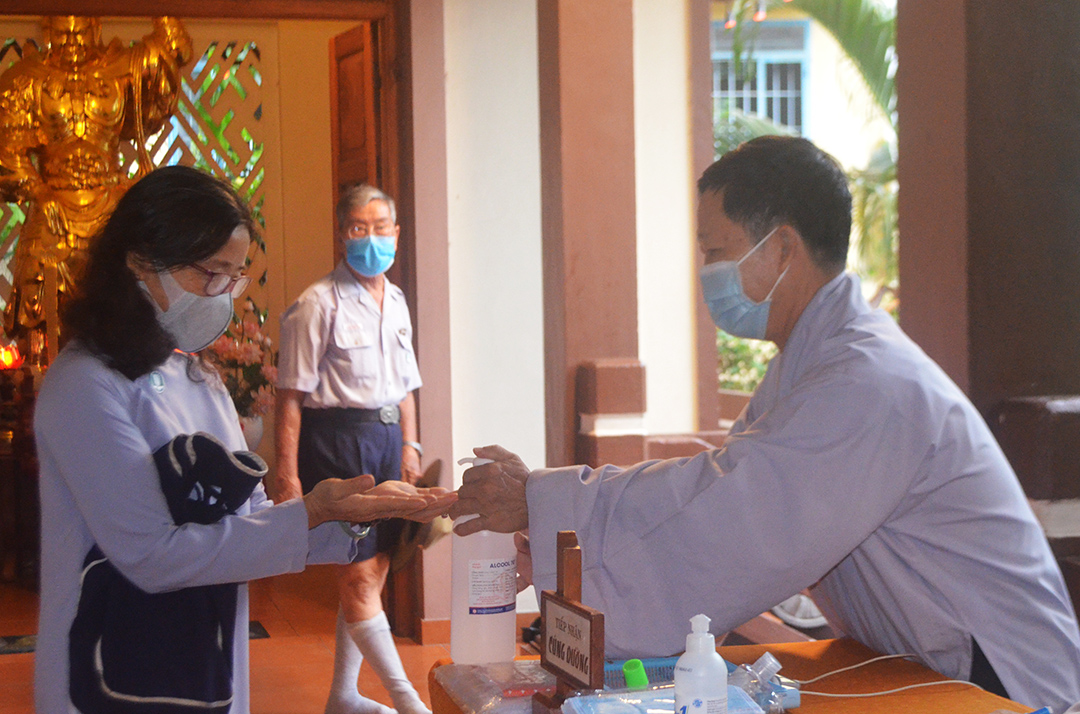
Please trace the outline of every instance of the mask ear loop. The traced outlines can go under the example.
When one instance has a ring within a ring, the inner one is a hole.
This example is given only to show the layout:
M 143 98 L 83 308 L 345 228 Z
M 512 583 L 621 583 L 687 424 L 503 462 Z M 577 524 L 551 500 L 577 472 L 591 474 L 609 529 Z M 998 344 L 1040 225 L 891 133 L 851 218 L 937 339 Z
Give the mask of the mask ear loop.
M 736 265 L 740 265 L 752 254 L 756 251 L 781 227 L 779 225 L 771 231 L 761 240 L 750 249 L 743 257 L 736 261 Z
M 777 288 L 779 284 L 786 274 L 790 268 L 790 261 L 789 264 L 780 275 L 777 279 L 772 288 L 762 302 L 766 302 L 770 301 L 773 294 Z
M 744 261 L 779 230 L 780 226 L 778 226 L 772 230 L 760 241 L 755 245 L 741 258 L 736 263 L 737 267 Z M 762 304 L 769 301 L 780 283 L 787 273 L 791 266 L 790 260 L 788 265 L 782 272 L 775 282 L 769 292 L 763 300 L 755 304 Z
M 769 301 L 782 280 L 790 269 L 792 262 L 789 258 L 788 265 L 784 269 L 763 301 Z M 779 229 L 779 226 L 769 234 L 770 236 Z

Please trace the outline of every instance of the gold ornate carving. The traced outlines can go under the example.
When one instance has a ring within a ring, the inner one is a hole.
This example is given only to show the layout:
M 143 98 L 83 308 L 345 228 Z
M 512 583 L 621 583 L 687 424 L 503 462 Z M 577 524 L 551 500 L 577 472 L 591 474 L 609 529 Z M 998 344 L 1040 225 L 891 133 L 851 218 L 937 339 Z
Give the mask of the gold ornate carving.
M 157 131 L 175 109 L 181 81 L 180 68 L 191 59 L 191 39 L 177 18 L 155 17 L 152 32 L 130 47 L 115 39 L 105 47 L 98 18 L 66 16 L 43 18 L 43 52 L 25 44 L 22 59 L 0 75 L 0 198 L 25 205 L 26 215 L 15 257 L 12 292 L 4 315 L 7 336 L 18 338 L 33 360 L 45 364 L 56 354 L 60 339 L 58 313 L 85 258 L 85 250 L 128 185 L 120 167 L 120 142 L 133 141 L 142 175 L 153 167 L 145 148 L 146 137 Z

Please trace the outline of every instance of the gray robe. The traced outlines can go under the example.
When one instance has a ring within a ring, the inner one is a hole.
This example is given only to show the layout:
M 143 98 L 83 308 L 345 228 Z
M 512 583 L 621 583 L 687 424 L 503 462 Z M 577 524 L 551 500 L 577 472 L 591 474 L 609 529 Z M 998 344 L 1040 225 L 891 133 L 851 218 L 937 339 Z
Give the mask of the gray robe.
M 868 308 L 856 277 L 844 274 L 824 286 L 811 301 L 722 448 L 689 458 L 641 463 L 628 469 L 573 467 L 532 472 L 527 484 L 534 576 L 538 589 L 555 589 L 555 532 L 576 529 L 583 551 L 583 601 L 605 611 L 608 655 L 667 655 L 681 650 L 691 617 L 701 611 L 711 617 L 714 632 L 726 632 L 808 586 L 832 625 L 881 653 L 914 653 L 924 664 L 951 678 L 969 677 L 974 636 L 1012 697 L 1033 707 L 1052 705 L 1057 712 L 1080 699 L 1080 633 L 1060 572 L 1017 479 L 980 414 L 958 388 L 882 311 Z

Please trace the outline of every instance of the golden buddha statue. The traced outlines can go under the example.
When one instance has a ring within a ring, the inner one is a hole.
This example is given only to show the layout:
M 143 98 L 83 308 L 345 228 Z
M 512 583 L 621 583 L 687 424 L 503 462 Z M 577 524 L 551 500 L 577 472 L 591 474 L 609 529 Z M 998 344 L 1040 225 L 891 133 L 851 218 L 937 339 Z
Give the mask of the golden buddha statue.
M 44 50 L 40 53 L 28 44 L 21 59 L 0 76 L 0 199 L 28 204 L 12 271 L 14 279 L 3 322 L 9 338 L 17 338 L 34 363 L 47 364 L 59 350 L 59 311 L 85 259 L 88 243 L 104 224 L 128 184 L 120 169 L 120 141 L 132 140 L 138 156 L 140 175 L 154 168 L 145 147 L 146 138 L 160 129 L 175 109 L 181 82 L 180 68 L 192 58 L 191 40 L 178 19 L 163 17 L 153 19 L 153 32 L 131 46 L 115 38 L 107 47 L 101 42 L 101 26 L 97 17 L 59 16 L 42 19 Z

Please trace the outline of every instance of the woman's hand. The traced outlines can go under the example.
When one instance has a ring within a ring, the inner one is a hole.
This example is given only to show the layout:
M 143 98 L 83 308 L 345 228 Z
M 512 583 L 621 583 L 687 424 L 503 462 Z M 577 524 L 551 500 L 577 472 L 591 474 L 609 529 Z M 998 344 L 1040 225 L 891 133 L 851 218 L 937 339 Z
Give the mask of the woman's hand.
M 389 480 L 382 483 L 369 490 L 365 495 L 396 497 L 402 495 L 418 494 L 428 499 L 426 505 L 419 510 L 406 514 L 398 514 L 384 517 L 398 517 L 421 522 L 427 522 L 442 514 L 446 513 L 450 507 L 457 499 L 457 493 L 441 487 L 425 488 L 419 488 L 402 481 Z
M 400 481 L 388 481 L 374 487 L 374 478 L 368 474 L 349 479 L 327 479 L 317 484 L 313 490 L 303 498 L 308 514 L 309 528 L 334 520 L 360 523 L 386 518 L 400 517 L 415 520 L 429 520 L 446 511 L 456 499 L 456 495 L 442 488 L 419 489 Z

